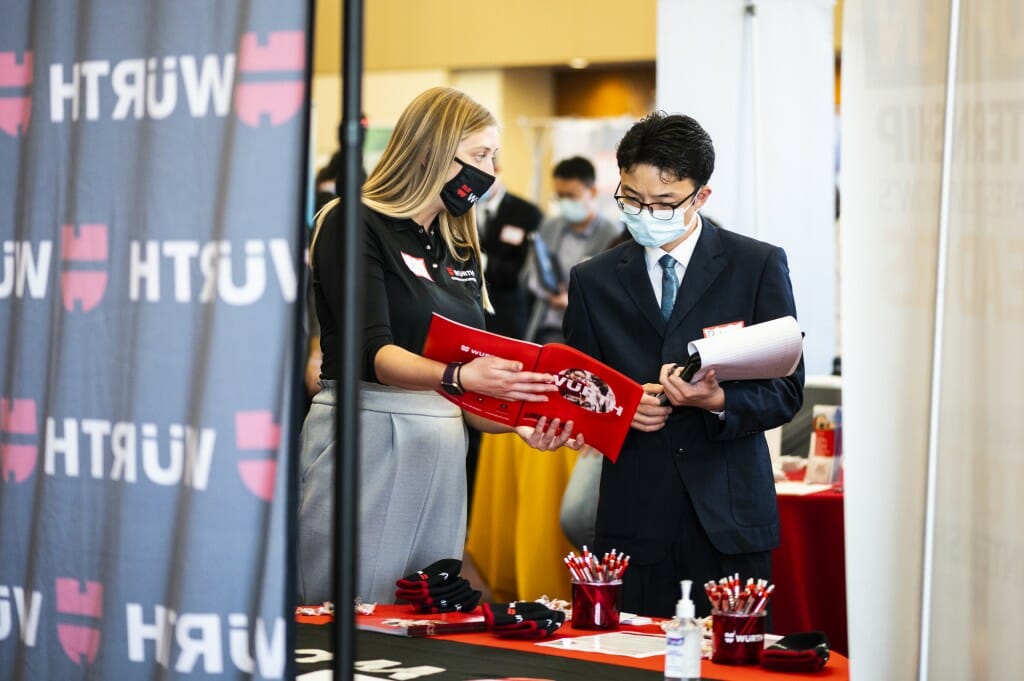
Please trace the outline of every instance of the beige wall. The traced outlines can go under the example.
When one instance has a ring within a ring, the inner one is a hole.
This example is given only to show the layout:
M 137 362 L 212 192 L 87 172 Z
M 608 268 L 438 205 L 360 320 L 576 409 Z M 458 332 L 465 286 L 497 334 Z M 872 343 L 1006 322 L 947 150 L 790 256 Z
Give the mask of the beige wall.
M 435 69 L 430 70 L 367 72 L 363 80 L 363 108 L 372 127 L 391 127 L 414 96 L 425 89 L 439 85 L 447 85 L 464 91 L 492 111 L 501 124 L 501 143 L 502 177 L 507 186 L 515 193 L 528 194 L 533 176 L 532 159 L 533 142 L 528 129 L 522 126 L 529 120 L 548 117 L 553 114 L 554 107 L 550 71 L 546 69 L 489 69 L 454 71 Z M 320 168 L 337 148 L 337 129 L 341 116 L 341 78 L 333 74 L 320 74 L 313 78 L 313 132 L 314 165 Z
M 372 126 L 391 126 L 414 95 L 434 85 L 449 85 L 464 90 L 494 112 L 502 126 L 503 179 L 512 191 L 531 197 L 547 186 L 549 168 L 532 166 L 537 133 L 529 122 L 557 115 L 587 116 L 644 115 L 653 101 L 653 66 L 656 55 L 656 17 L 658 0 L 636 0 L 627 6 L 612 0 L 524 0 L 476 5 L 472 19 L 458 19 L 467 7 L 454 0 L 370 0 L 365 3 L 363 106 Z M 320 0 L 317 4 L 314 53 L 312 140 L 315 166 L 323 165 L 337 147 L 337 129 L 341 116 L 341 0 Z M 564 69 L 570 58 L 585 58 L 597 68 L 574 72 Z M 837 0 L 836 46 L 840 43 L 843 0 Z
M 614 0 L 521 0 L 468 4 L 455 0 L 370 0 L 365 2 L 364 41 L 365 70 L 466 69 L 563 64 L 578 56 L 596 63 L 652 61 L 656 55 L 655 30 L 657 0 L 634 0 L 627 4 Z M 321 0 L 317 3 L 314 67 L 317 73 L 337 73 L 340 69 L 341 0 Z

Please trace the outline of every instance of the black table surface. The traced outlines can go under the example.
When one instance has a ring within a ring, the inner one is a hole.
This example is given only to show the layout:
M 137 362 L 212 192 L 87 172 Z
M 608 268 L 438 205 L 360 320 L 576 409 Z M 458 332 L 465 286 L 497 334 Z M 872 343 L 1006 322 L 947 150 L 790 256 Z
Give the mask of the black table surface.
M 482 646 L 435 638 L 412 638 L 357 630 L 355 671 L 361 679 L 426 679 L 430 681 L 463 681 L 505 679 L 568 681 L 649 681 L 663 679 L 663 673 L 564 657 Z M 298 624 L 296 632 L 297 680 L 302 681 L 303 674 L 330 669 L 332 664 L 330 628 L 322 625 Z

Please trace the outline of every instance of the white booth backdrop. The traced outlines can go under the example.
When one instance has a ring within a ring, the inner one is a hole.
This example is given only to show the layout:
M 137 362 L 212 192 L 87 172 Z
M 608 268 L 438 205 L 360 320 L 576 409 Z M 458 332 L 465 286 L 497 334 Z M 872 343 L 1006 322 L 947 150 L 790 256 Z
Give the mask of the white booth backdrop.
M 716 149 L 716 168 L 709 184 L 714 191 L 703 212 L 726 228 L 778 245 L 787 251 L 799 319 L 804 332 L 807 375 L 830 373 L 836 348 L 834 43 L 833 38 L 833 0 L 777 0 L 753 3 L 757 9 L 753 18 L 745 12 L 745 0 L 660 0 L 658 10 L 657 107 L 663 110 L 691 115 L 710 133 Z

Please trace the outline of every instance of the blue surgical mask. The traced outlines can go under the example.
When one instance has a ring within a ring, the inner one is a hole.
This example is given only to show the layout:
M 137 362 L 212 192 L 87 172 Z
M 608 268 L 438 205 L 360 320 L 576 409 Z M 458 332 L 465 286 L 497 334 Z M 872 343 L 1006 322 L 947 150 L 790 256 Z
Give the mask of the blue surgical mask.
M 589 212 L 584 202 L 578 199 L 560 198 L 558 201 L 558 210 L 560 215 L 566 220 L 571 223 L 578 223 L 583 221 L 588 216 Z
M 657 247 L 674 241 L 685 235 L 695 225 L 697 217 L 696 210 L 688 223 L 685 219 L 684 211 L 678 209 L 671 220 L 656 220 L 646 209 L 635 215 L 621 214 L 623 221 L 636 242 L 645 247 Z

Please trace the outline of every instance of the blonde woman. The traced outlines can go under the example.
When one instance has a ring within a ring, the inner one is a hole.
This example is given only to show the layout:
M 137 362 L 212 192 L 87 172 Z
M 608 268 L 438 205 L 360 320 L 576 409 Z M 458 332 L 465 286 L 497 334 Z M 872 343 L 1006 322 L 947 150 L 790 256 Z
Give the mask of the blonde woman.
M 544 401 L 555 388 L 552 375 L 522 371 L 521 363 L 494 357 L 478 358 L 460 366 L 443 364 L 420 355 L 433 311 L 473 327 L 484 328 L 484 310 L 490 311 L 472 205 L 494 182 L 494 160 L 499 140 L 497 122 L 486 109 L 458 90 L 436 87 L 421 94 L 405 109 L 381 158 L 363 186 L 364 267 L 360 423 L 360 522 L 358 596 L 365 602 L 394 602 L 395 580 L 441 558 L 462 557 L 466 524 L 466 422 L 485 432 L 500 432 L 508 428 L 462 411 L 435 392 L 439 388 L 452 393 L 468 390 L 510 400 Z M 341 309 L 341 216 L 334 201 L 323 209 L 311 247 L 314 293 L 321 330 L 323 390 L 315 397 L 302 431 L 299 525 L 299 590 L 303 604 L 330 600 L 331 526 L 335 446 L 333 430 Z M 516 431 L 529 444 L 537 449 L 580 448 L 583 436 L 572 437 L 572 423 L 539 421 L 536 428 Z

